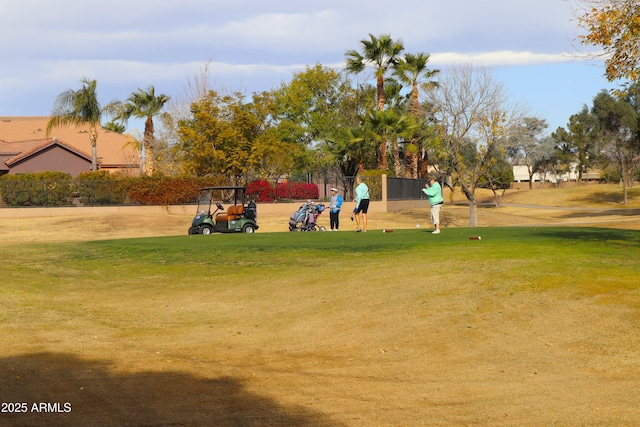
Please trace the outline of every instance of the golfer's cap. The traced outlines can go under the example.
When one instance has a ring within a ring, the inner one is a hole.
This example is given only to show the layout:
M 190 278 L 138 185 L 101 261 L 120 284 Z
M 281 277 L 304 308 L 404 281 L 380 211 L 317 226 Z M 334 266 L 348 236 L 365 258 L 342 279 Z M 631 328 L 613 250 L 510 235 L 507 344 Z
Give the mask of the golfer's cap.
M 333 191 L 338 192 L 337 188 L 333 187 L 332 186 L 331 191 Z

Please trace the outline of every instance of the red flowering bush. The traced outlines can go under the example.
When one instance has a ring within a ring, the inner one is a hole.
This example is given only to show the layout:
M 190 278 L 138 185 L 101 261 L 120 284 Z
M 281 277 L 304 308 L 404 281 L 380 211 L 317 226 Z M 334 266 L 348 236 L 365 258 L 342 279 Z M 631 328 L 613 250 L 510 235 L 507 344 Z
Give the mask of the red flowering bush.
M 277 183 L 274 188 L 269 182 L 262 180 L 252 182 L 247 185 L 248 189 L 247 193 L 249 197 L 254 199 L 258 202 L 271 202 L 283 199 L 298 200 L 317 199 L 319 196 L 319 190 L 316 184 L 288 182 Z

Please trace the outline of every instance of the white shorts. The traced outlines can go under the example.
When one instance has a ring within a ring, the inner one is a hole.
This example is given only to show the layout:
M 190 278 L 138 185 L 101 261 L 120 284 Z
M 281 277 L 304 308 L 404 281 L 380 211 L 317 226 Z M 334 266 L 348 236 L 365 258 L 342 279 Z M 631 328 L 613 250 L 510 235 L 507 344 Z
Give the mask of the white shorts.
M 442 205 L 443 204 L 435 204 L 437 205 L 432 205 L 430 210 L 431 214 L 431 218 L 432 224 L 437 225 L 439 225 L 440 221 L 440 212 Z

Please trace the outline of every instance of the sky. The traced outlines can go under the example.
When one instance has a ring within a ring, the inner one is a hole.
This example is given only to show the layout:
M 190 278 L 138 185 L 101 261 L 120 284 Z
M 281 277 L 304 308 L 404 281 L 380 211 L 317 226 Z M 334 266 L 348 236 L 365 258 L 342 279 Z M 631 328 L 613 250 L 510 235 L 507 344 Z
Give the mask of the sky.
M 574 0 L 397 0 L 393 1 L 367 0 L 112 0 L 108 2 L 91 0 L 0 0 L 0 116 L 45 116 L 50 114 L 56 98 L 63 91 L 80 89 L 83 77 L 96 80 L 99 99 L 102 105 L 115 100 L 124 100 L 133 92 L 155 86 L 155 93 L 177 98 L 184 95 L 190 82 L 208 66 L 211 87 L 221 92 L 241 92 L 247 95 L 275 88 L 290 81 L 293 74 L 318 64 L 338 69 L 343 69 L 346 50 L 361 50 L 360 40 L 385 34 L 403 42 L 406 53 L 430 53 L 429 67 L 445 73 L 449 66 L 467 64 L 488 69 L 496 81 L 503 85 L 511 102 L 525 105 L 532 115 L 547 120 L 549 133 L 563 126 L 602 90 L 617 87 L 605 79 L 603 64 L 581 58 Z M 130 122 L 128 130 L 142 129 L 142 123 Z

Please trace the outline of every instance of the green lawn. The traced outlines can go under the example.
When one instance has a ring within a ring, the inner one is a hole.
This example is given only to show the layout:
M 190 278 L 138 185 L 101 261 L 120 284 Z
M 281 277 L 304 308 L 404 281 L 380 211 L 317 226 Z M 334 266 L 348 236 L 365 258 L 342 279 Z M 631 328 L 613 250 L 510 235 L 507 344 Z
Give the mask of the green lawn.
M 1 245 L 0 324 L 1 329 L 0 392 L 5 400 L 19 399 L 26 394 L 49 400 L 72 400 L 75 420 L 85 422 L 99 410 L 77 390 L 90 388 L 77 382 L 38 378 L 48 374 L 27 369 L 26 357 L 55 354 L 79 364 L 98 361 L 109 366 L 90 370 L 131 375 L 153 372 L 189 373 L 191 380 L 233 378 L 249 396 L 270 399 L 259 408 L 245 407 L 250 416 L 224 411 L 238 395 L 220 393 L 205 405 L 182 412 L 174 401 L 176 390 L 166 390 L 166 399 L 144 397 L 148 386 L 127 376 L 132 386 L 125 392 L 102 390 L 113 401 L 108 408 L 120 416 L 144 404 L 155 409 L 153 415 L 141 410 L 134 425 L 155 425 L 158 421 L 201 425 L 214 407 L 222 425 L 287 425 L 290 421 L 300 425 L 496 425 L 507 412 L 516 425 L 558 425 L 615 424 L 640 414 L 628 387 L 640 380 L 640 331 L 640 231 L 569 227 L 448 229 L 437 237 L 424 230 L 397 230 L 392 233 L 268 233 L 152 238 L 53 244 Z M 577 393 L 589 391 L 615 411 L 585 412 L 576 398 L 560 391 L 567 380 Z M 172 377 L 190 401 L 207 390 L 205 385 L 194 387 Z M 595 372 L 605 366 L 625 371 L 623 376 Z M 532 370 L 543 379 L 545 383 L 528 384 Z M 106 424 L 120 420 L 109 413 L 101 414 Z M 44 380 L 49 389 L 36 386 Z M 480 234 L 481 240 L 467 239 Z

